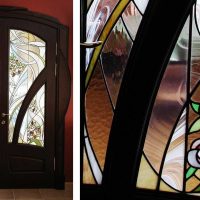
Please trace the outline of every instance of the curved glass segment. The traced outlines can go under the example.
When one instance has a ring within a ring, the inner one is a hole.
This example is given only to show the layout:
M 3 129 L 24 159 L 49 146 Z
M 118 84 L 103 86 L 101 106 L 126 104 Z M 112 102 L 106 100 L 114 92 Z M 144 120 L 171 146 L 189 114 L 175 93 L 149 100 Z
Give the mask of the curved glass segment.
M 179 37 L 174 49 L 160 85 L 154 104 L 149 123 L 143 150 L 143 154 L 140 165 L 137 182 L 137 187 L 140 188 L 162 191 L 173 192 L 184 192 L 193 195 L 200 195 L 200 149 L 199 151 L 200 143 L 200 43 L 199 20 L 199 5 L 200 1 L 197 1 L 191 14 L 186 22 L 184 27 Z M 149 182 L 151 182 L 151 187 L 149 186 Z M 149 176 L 145 176 L 148 172 Z

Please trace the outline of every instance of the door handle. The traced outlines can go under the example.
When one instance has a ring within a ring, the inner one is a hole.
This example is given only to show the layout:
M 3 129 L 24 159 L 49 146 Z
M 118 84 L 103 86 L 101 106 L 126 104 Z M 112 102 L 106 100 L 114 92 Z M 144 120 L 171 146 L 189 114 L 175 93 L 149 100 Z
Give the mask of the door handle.
M 2 117 L 8 116 L 10 115 L 6 113 L 2 113 Z
M 102 44 L 104 42 L 100 41 L 97 41 L 93 42 L 86 42 L 80 43 L 81 46 L 87 48 L 93 48 L 98 46 Z

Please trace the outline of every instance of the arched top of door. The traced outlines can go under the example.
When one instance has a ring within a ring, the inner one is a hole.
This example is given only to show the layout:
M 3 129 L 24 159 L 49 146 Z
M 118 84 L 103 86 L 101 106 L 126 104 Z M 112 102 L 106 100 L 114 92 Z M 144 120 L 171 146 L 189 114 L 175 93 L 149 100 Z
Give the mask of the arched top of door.
M 36 12 L 32 11 L 29 10 L 29 9 L 22 7 L 4 6 L 0 6 L 0 18 L 9 18 L 24 19 L 36 22 L 43 24 L 45 24 L 55 28 L 59 27 L 59 28 L 63 27 L 61 26 L 66 27 L 58 21 L 59 20 L 51 16 Z

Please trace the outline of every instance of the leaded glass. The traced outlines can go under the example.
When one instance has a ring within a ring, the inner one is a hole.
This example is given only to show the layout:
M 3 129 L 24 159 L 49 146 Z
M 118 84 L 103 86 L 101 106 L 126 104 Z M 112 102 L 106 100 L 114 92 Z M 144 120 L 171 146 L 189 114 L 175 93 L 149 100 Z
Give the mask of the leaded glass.
M 93 0 L 89 7 L 87 15 L 87 19 L 86 38 L 88 42 L 103 41 L 97 48 L 86 49 L 86 66 L 85 64 L 86 75 L 85 86 L 86 90 L 85 95 L 85 113 L 84 150 L 83 183 L 90 184 L 101 184 L 102 179 L 109 136 L 119 90 L 123 76 L 138 28 L 142 18 L 142 13 L 138 10 L 133 1 L 127 0 L 120 1 L 118 0 L 107 1 L 97 0 Z M 91 1 L 87 1 L 89 4 Z
M 199 13 L 199 7 L 200 1 L 198 0 L 191 14 L 185 24 L 176 44 L 160 85 L 154 104 L 149 123 L 143 150 L 143 155 L 141 159 L 140 168 L 137 181 L 137 187 L 140 188 L 171 192 L 185 192 L 192 195 L 199 195 L 200 189 L 200 105 L 200 50 Z M 145 177 L 143 174 L 149 173 L 150 169 L 157 172 L 157 179 L 151 179 L 157 187 L 148 187 L 149 177 Z M 149 164 L 148 169 L 143 168 L 144 164 L 144 156 Z
M 90 8 L 87 14 L 87 35 L 86 33 L 87 42 L 92 42 L 97 40 L 100 34 L 103 29 L 105 24 L 109 18 L 112 12 L 119 0 L 94 0 L 92 3 Z M 86 66 L 88 65 L 93 49 L 87 49 L 86 54 Z
M 131 1 L 125 10 L 122 16 L 122 18 L 124 22 L 124 23 L 128 30 L 131 36 L 132 40 L 135 40 L 136 34 L 139 27 L 140 23 L 142 19 L 142 15 L 140 13 L 137 8 L 132 1 Z
M 86 93 L 85 108 L 86 106 L 86 118 L 87 128 L 91 143 L 97 158 L 97 159 L 103 171 L 107 146 L 109 135 L 109 131 L 110 131 L 113 114 L 113 111 L 110 102 L 109 98 L 103 78 L 102 72 L 100 66 L 100 64 L 98 64 L 95 69 L 94 74 L 91 80 Z
M 148 3 L 148 0 L 134 0 L 134 2 L 138 8 L 141 13 L 144 14 L 146 8 Z
M 21 128 L 19 136 L 18 143 L 28 144 L 33 145 L 35 145 L 43 147 L 44 145 L 44 125 L 45 121 L 44 116 L 45 108 L 44 103 L 45 105 L 45 86 L 42 86 L 40 90 L 37 93 L 31 102 L 24 117 Z
M 120 18 L 114 27 L 109 36 L 102 51 L 101 56 L 101 61 L 107 86 L 110 94 L 113 106 L 115 107 L 119 90 L 128 59 L 132 46 L 133 43 L 130 38 L 128 34 L 121 18 Z
M 46 43 L 40 38 L 30 33 L 20 30 L 16 30 L 12 29 L 10 30 L 9 49 L 9 127 L 8 142 L 12 142 L 15 125 L 22 103 L 29 89 L 32 85 L 40 73 L 45 67 Z
M 150 119 L 145 142 L 143 152 L 153 169 L 157 172 L 158 176 L 162 176 L 162 181 L 170 185 L 173 185 L 172 189 L 180 189 L 182 184 L 177 184 L 181 182 L 179 179 L 183 178 L 181 173 L 177 175 L 177 171 L 174 171 L 170 168 L 174 166 L 179 166 L 181 171 L 183 171 L 183 165 L 181 169 L 180 165 L 183 164 L 184 150 L 184 138 L 185 130 L 184 126 L 185 112 L 181 109 L 185 104 L 186 99 L 187 79 L 187 57 L 188 47 L 181 49 L 183 41 L 188 40 L 189 34 L 189 19 L 188 19 L 180 35 L 177 43 L 171 56 L 170 61 L 167 67 L 159 88 Z M 171 180 L 170 175 L 178 177 L 178 183 Z M 179 161 L 176 162 L 177 156 Z M 184 50 L 183 54 L 181 51 Z M 168 140 L 171 138 L 170 142 Z M 165 149 L 167 150 L 165 154 Z M 138 179 L 139 182 L 139 176 Z

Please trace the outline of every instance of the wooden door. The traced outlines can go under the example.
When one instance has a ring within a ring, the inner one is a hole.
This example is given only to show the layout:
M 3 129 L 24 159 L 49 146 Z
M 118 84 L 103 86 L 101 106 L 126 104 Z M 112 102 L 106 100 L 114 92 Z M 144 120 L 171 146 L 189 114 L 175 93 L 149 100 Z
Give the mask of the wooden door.
M 55 179 L 54 174 L 55 138 L 55 87 L 56 81 L 55 74 L 56 52 L 56 29 L 50 27 L 43 24 L 32 21 L 28 21 L 21 19 L 6 18 L 1 20 L 0 31 L 0 55 L 1 59 L 0 64 L 0 94 L 1 98 L 0 115 L 0 146 L 1 150 L 0 175 L 0 187 L 49 187 L 54 186 Z

